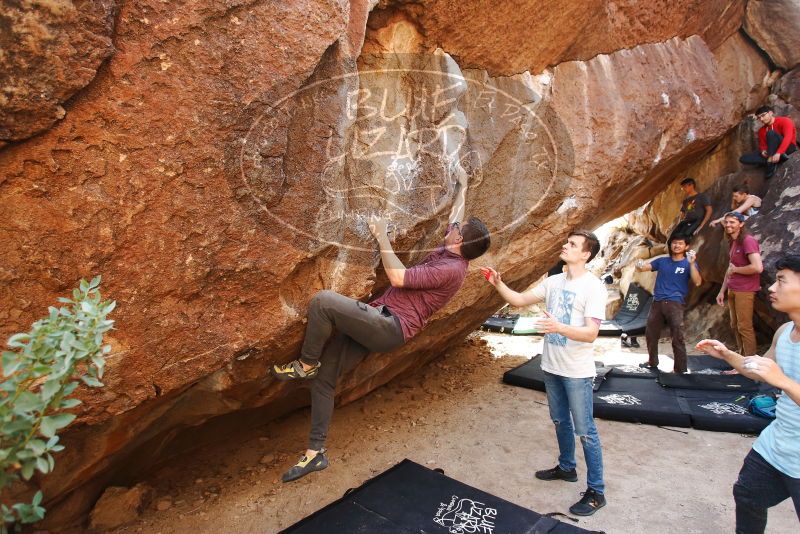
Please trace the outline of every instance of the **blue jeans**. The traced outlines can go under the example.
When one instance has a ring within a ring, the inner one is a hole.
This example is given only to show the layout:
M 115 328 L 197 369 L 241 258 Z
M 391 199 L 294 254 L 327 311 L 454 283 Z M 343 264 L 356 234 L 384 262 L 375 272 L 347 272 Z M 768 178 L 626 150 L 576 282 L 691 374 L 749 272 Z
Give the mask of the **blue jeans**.
M 600 494 L 604 493 L 602 454 L 601 445 L 593 417 L 593 397 L 592 378 L 574 378 L 564 377 L 544 372 L 550 415 L 554 423 L 559 447 L 559 466 L 564 470 L 576 469 L 575 452 L 575 435 L 580 438 L 587 467 L 587 486 Z
M 763 534 L 766 529 L 768 508 L 772 507 L 791 497 L 794 503 L 795 509 L 800 521 L 800 479 L 790 477 L 781 472 L 770 464 L 752 448 L 745 459 L 733 489 L 736 508 L 736 534 Z

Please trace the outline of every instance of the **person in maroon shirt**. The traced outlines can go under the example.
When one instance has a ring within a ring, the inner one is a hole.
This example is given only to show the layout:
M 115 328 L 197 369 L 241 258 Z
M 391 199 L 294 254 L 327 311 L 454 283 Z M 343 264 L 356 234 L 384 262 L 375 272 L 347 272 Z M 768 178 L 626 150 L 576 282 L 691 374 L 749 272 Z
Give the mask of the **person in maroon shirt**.
M 756 110 L 756 117 L 763 125 L 758 132 L 759 152 L 746 153 L 740 157 L 740 163 L 749 165 L 766 166 L 765 179 L 771 178 L 777 170 L 778 165 L 786 161 L 789 155 L 797 151 L 797 143 L 795 126 L 789 117 L 775 117 L 773 108 L 765 105 Z
M 758 241 L 744 229 L 745 216 L 739 212 L 733 211 L 725 214 L 723 221 L 726 236 L 729 241 L 729 265 L 721 289 L 715 301 L 722 307 L 727 296 L 730 315 L 730 323 L 737 343 L 738 353 L 747 356 L 756 354 L 756 337 L 753 325 L 753 319 L 755 295 L 760 289 L 760 273 L 764 270 Z
M 277 380 L 311 379 L 311 427 L 308 448 L 300 461 L 283 474 L 282 481 L 288 482 L 327 467 L 328 463 L 324 446 L 333 411 L 336 383 L 340 374 L 353 368 L 371 352 L 388 352 L 401 346 L 422 330 L 431 315 L 440 309 L 456 294 L 466 277 L 469 261 L 479 257 L 490 247 L 490 234 L 484 223 L 473 216 L 466 224 L 450 223 L 443 243 L 412 268 L 406 268 L 395 254 L 387 233 L 387 222 L 382 219 L 374 219 L 369 228 L 378 242 L 384 268 L 391 286 L 379 297 L 367 303 L 327 290 L 318 292 L 310 302 L 305 338 L 299 358 L 286 364 L 272 366 L 271 373 Z

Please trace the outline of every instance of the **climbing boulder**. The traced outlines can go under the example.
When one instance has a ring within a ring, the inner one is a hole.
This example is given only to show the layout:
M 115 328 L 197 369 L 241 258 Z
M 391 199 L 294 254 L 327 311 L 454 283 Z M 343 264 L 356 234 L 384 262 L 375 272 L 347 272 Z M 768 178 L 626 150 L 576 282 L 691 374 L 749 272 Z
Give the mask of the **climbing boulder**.
M 787 70 L 794 69 L 800 62 L 800 45 L 797 30 L 800 26 L 800 0 L 749 0 L 747 5 L 743 28 L 748 34 L 775 64 Z
M 772 330 L 789 319 L 784 314 L 776 312 L 769 304 L 767 289 L 775 282 L 775 264 L 778 258 L 786 254 L 800 254 L 800 154 L 795 153 L 780 169 L 770 181 L 769 190 L 763 200 L 762 208 L 757 215 L 748 220 L 751 231 L 760 241 L 764 266 L 764 270 L 761 276 L 761 290 L 757 303 L 756 311 L 761 320 Z
M 114 53 L 112 38 L 119 3 L 114 0 L 91 0 L 79 2 L 41 2 L 32 7 L 23 2 L 4 2 L 0 17 L 0 51 L 0 149 L 6 143 L 20 141 L 46 130 L 66 115 L 66 102 L 87 86 L 95 77 L 101 64 Z

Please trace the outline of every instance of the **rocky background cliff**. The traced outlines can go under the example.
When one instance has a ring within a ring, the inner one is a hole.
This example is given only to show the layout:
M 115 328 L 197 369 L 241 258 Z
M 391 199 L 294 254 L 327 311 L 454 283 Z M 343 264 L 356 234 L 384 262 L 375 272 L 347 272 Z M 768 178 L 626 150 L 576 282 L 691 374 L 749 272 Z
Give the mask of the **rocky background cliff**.
M 397 225 L 396 247 L 410 264 L 436 244 L 458 195 L 465 194 L 467 214 L 481 217 L 493 232 L 493 249 L 480 263 L 496 266 L 511 284 L 524 286 L 552 266 L 562 239 L 573 227 L 594 227 L 650 202 L 645 232 L 663 232 L 676 202 L 674 180 L 692 172 L 705 188 L 738 168 L 735 156 L 753 137 L 746 116 L 772 93 L 790 106 L 797 102 L 797 1 L 599 0 L 555 4 L 547 1 L 431 0 L 186 1 L 120 0 L 5 2 L 0 13 L 0 240 L 0 334 L 22 331 L 82 277 L 102 274 L 104 295 L 118 302 L 104 389 L 85 393 L 78 420 L 68 428 L 55 472 L 41 481 L 49 501 L 46 526 L 79 521 L 107 484 L 134 479 L 136 474 L 221 432 L 227 425 L 258 424 L 307 403 L 307 391 L 294 385 L 281 387 L 267 377 L 267 366 L 295 355 L 303 334 L 305 308 L 316 290 L 328 288 L 362 299 L 386 287 L 365 222 L 371 214 L 389 215 Z M 354 399 L 401 373 L 426 364 L 473 329 L 501 303 L 473 265 L 462 292 L 410 344 L 390 354 L 368 360 L 341 381 L 341 401 Z M 797 212 L 798 174 L 792 170 L 771 183 L 764 212 Z M 758 229 L 796 245 L 790 224 Z

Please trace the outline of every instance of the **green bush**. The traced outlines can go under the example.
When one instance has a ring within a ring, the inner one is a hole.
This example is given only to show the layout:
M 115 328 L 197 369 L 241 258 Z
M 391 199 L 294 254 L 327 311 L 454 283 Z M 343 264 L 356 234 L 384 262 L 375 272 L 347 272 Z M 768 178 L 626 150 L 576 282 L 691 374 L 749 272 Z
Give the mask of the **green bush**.
M 74 290 L 71 298 L 58 298 L 64 307 L 50 307 L 48 317 L 35 322 L 29 332 L 12 335 L 6 344 L 10 350 L 2 353 L 2 382 L 0 386 L 0 492 L 5 492 L 18 479 L 30 480 L 36 470 L 45 475 L 53 470 L 55 461 L 52 454 L 63 450 L 57 432 L 71 423 L 77 416 L 64 412 L 79 405 L 81 401 L 70 396 L 82 382 L 91 387 L 100 387 L 105 364 L 104 356 L 110 352 L 110 345 L 102 346 L 103 334 L 113 328 L 113 321 L 106 318 L 115 306 L 115 302 L 102 301 L 99 290 L 100 276 L 89 282 L 81 280 L 79 288 Z M 39 489 L 29 503 L 9 503 L 4 501 L 0 506 L 3 518 L 2 534 L 6 534 L 9 525 L 35 522 L 44 518 L 45 510 L 41 505 L 42 493 Z

